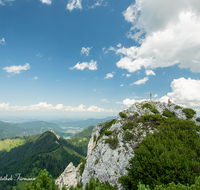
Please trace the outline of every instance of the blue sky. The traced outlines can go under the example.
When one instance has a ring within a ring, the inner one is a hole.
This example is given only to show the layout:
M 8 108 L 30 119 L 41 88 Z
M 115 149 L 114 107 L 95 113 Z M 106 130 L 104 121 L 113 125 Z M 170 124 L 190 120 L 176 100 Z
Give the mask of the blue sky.
M 179 0 L 175 1 L 153 0 L 71 0 L 0 0 L 0 81 L 1 92 L 0 97 L 0 113 L 5 116 L 12 115 L 41 115 L 98 117 L 113 116 L 117 115 L 120 110 L 126 109 L 132 104 L 149 98 L 149 93 L 152 92 L 154 101 L 167 101 L 169 97 L 172 102 L 182 106 L 194 108 L 200 116 L 200 82 L 199 78 L 200 70 L 200 2 L 196 0 Z

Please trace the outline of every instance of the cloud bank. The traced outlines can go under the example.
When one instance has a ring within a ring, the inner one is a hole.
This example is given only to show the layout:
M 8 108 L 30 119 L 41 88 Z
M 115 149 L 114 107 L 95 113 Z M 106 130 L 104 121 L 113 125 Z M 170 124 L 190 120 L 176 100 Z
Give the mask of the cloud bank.
M 51 111 L 61 111 L 78 112 L 118 112 L 118 111 L 110 109 L 109 110 L 102 108 L 96 107 L 98 106 L 93 105 L 87 108 L 85 108 L 85 105 L 81 104 L 77 107 L 65 106 L 62 104 L 58 104 L 55 106 L 51 105 L 53 104 L 48 104 L 45 102 L 39 102 L 41 103 L 27 106 L 12 106 L 8 103 L 0 103 L 0 111 L 44 111 L 42 112 Z
M 123 13 L 123 15 L 126 21 L 132 23 L 132 27 L 126 36 L 133 39 L 141 46 L 133 46 L 128 48 L 122 47 L 116 50 L 116 54 L 121 54 L 122 56 L 120 60 L 116 64 L 118 68 L 126 69 L 130 72 L 134 72 L 143 68 L 148 69 L 154 69 L 160 67 L 168 67 L 179 63 L 179 68 L 188 68 L 193 72 L 200 72 L 200 37 L 199 33 L 200 29 L 200 1 L 196 0 L 177 0 L 175 1 L 171 0 L 167 1 L 161 0 L 136 0 L 135 4 L 130 5 Z

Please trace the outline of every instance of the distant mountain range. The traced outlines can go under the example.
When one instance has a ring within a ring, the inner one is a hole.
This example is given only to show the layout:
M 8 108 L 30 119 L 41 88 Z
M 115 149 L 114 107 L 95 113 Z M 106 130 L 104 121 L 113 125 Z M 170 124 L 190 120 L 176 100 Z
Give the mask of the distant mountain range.
M 51 130 L 55 131 L 58 134 L 62 137 L 67 137 L 65 136 L 71 137 L 75 134 L 71 132 L 66 132 L 68 128 L 72 127 L 75 128 L 79 129 L 79 131 L 88 127 L 89 126 L 95 126 L 99 123 L 107 121 L 113 119 L 113 117 L 106 117 L 108 118 L 98 119 L 91 119 L 68 122 L 60 120 L 61 121 L 56 121 L 56 123 L 47 122 L 43 121 L 35 121 L 22 123 L 18 123 L 12 124 L 14 123 L 8 123 L 0 121 L 0 139 L 6 138 L 27 136 L 35 134 L 40 134 L 46 131 Z

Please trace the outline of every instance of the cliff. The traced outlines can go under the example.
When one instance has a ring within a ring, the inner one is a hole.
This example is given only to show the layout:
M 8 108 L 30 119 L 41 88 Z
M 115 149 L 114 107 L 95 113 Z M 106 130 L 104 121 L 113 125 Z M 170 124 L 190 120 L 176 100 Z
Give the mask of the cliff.
M 170 117 L 176 117 L 187 120 L 192 120 L 198 125 L 200 125 L 199 118 L 198 119 L 194 110 L 190 109 L 184 109 L 172 103 L 167 104 L 167 103 L 145 101 L 141 103 L 136 103 L 125 110 L 119 113 L 118 117 L 114 120 L 107 122 L 98 124 L 93 130 L 88 146 L 88 150 L 83 172 L 81 177 L 80 169 L 81 164 L 73 170 L 76 174 L 68 170 L 68 176 L 62 174 L 56 182 L 60 186 L 60 190 L 64 184 L 69 188 L 69 184 L 66 184 L 69 179 L 74 182 L 70 184 L 76 186 L 79 181 L 81 181 L 83 185 L 83 189 L 85 189 L 85 184 L 89 182 L 90 178 L 99 178 L 100 182 L 108 181 L 113 187 L 116 183 L 118 189 L 121 190 L 122 188 L 121 184 L 118 183 L 118 178 L 122 176 L 127 174 L 126 167 L 129 167 L 129 160 L 134 157 L 134 149 L 137 148 L 139 143 L 145 138 L 147 134 L 152 134 L 155 130 L 159 132 L 158 128 L 152 125 L 155 121 L 150 119 L 147 124 L 144 125 L 144 121 L 142 121 L 142 116 L 157 115 L 161 115 L 165 118 Z M 71 177 L 74 176 L 73 181 Z M 65 171 L 66 174 L 67 167 Z

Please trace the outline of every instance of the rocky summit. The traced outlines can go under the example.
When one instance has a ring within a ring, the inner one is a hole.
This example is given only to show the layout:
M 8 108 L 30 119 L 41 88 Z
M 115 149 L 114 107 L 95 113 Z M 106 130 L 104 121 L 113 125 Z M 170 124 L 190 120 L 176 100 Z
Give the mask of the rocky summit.
M 76 186 L 80 181 L 83 185 L 83 190 L 85 189 L 86 183 L 88 183 L 91 178 L 99 178 L 100 182 L 108 181 L 113 187 L 116 183 L 118 189 L 121 190 L 122 188 L 121 184 L 118 183 L 118 178 L 122 176 L 127 174 L 126 167 L 129 167 L 129 160 L 134 157 L 134 150 L 138 145 L 146 136 L 147 134 L 154 133 L 154 130 L 158 131 L 158 129 L 152 127 L 151 125 L 153 121 L 146 125 L 142 120 L 142 116 L 157 115 L 162 115 L 163 118 L 172 117 L 177 117 L 181 119 L 190 120 L 194 121 L 198 125 L 200 125 L 200 118 L 197 117 L 195 111 L 191 109 L 185 109 L 179 106 L 172 103 L 156 102 L 149 101 L 145 101 L 140 103 L 136 103 L 131 106 L 126 110 L 120 112 L 117 118 L 111 121 L 103 123 L 99 123 L 93 130 L 88 146 L 88 150 L 86 159 L 86 163 L 81 163 L 76 169 L 71 162 L 69 165 L 56 181 L 61 190 L 64 184 L 68 189 L 71 185 Z M 82 164 L 83 171 L 80 170 Z

